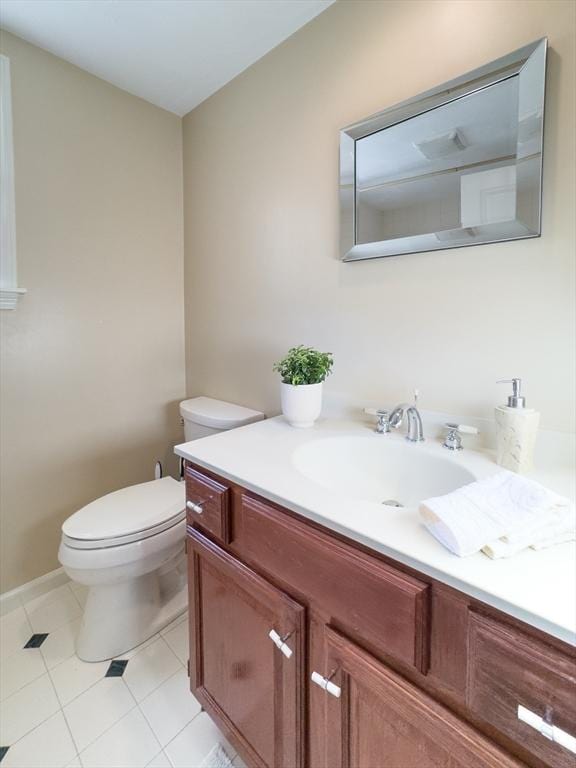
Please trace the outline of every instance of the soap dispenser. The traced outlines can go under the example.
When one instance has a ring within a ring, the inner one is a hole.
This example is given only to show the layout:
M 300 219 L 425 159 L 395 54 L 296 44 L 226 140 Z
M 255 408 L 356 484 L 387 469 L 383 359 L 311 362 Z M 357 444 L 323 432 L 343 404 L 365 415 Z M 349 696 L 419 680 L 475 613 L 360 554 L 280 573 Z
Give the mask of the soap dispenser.
M 507 404 L 495 407 L 496 433 L 496 460 L 499 465 L 514 472 L 522 474 L 531 471 L 533 464 L 533 455 L 539 422 L 540 414 L 533 409 L 526 408 L 526 402 L 521 393 L 521 378 L 515 378 L 508 380 L 501 380 L 496 383 L 503 383 L 512 384 L 512 394 L 508 395 Z

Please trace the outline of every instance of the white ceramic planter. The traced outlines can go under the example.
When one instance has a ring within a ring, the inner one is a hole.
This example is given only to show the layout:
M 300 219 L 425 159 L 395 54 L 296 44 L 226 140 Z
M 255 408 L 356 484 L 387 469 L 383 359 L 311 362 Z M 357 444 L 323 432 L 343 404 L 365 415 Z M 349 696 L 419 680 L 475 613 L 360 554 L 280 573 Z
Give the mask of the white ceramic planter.
M 322 383 L 307 385 L 293 385 L 281 383 L 281 398 L 282 412 L 288 422 L 294 427 L 302 428 L 311 427 L 320 414 L 322 403 Z

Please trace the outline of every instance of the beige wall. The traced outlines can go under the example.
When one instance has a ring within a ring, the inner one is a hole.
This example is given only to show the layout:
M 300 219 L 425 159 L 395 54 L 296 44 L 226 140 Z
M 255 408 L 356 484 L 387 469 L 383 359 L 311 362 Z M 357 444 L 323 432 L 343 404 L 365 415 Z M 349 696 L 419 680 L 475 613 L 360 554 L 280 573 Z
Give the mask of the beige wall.
M 274 412 L 278 409 L 278 384 L 270 366 L 291 344 L 306 343 L 335 352 L 336 368 L 329 387 L 388 405 L 408 397 L 415 386 L 420 387 L 422 407 L 465 415 L 488 416 L 505 394 L 493 381 L 515 375 L 525 377 L 529 404 L 541 410 L 543 427 L 573 430 L 574 348 L 574 49 L 575 5 L 569 0 L 484 0 L 372 2 L 338 2 L 187 116 L 184 121 L 185 216 L 185 265 L 188 392 L 210 394 Z M 550 41 L 544 169 L 543 236 L 537 239 L 348 264 L 338 262 L 338 129 L 546 35 Z
M 183 354 L 181 120 L 3 32 L 1 49 L 11 59 L 13 95 L 19 283 L 29 291 L 15 311 L 2 311 L 2 369 L 1 592 L 58 567 L 57 554 L 61 522 L 76 509 L 104 493 L 131 483 L 152 479 L 156 457 L 175 469 L 171 447 L 181 436 L 176 404 L 185 390 Z

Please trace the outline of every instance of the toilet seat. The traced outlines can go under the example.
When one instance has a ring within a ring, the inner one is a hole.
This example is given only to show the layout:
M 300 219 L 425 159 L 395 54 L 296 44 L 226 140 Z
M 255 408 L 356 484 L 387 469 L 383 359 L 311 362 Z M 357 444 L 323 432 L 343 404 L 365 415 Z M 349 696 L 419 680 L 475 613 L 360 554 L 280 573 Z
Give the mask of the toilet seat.
M 149 538 L 178 525 L 185 517 L 185 484 L 170 477 L 165 478 L 124 488 L 106 495 L 83 507 L 65 521 L 62 527 L 62 541 L 65 545 L 74 549 L 99 549 L 115 547 Z
M 68 546 L 75 549 L 86 549 L 90 550 L 114 547 L 130 543 L 141 541 L 165 531 L 181 522 L 185 517 L 185 509 L 173 518 L 160 525 L 124 536 L 99 539 L 81 539 L 70 537 L 63 533 L 62 542 Z

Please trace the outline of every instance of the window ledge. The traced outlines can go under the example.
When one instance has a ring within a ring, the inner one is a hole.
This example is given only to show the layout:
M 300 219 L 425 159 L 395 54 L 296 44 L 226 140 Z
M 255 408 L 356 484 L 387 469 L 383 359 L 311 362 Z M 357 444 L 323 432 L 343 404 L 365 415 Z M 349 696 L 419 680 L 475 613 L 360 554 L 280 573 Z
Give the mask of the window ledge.
M 19 298 L 26 293 L 26 289 L 17 288 L 8 289 L 4 288 L 0 290 L 0 309 L 15 309 Z

